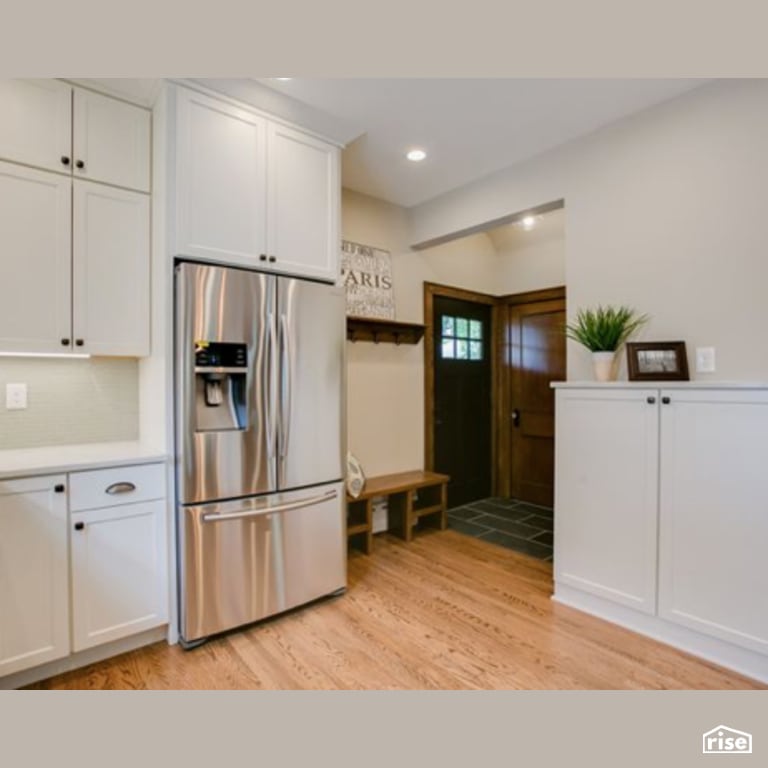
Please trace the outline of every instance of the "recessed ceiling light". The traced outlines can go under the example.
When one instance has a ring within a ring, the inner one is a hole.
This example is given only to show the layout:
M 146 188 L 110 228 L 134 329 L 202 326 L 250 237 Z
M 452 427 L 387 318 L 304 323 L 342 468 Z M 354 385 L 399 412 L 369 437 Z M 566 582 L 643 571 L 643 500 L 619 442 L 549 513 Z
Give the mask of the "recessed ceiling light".
M 533 229 L 536 223 L 536 217 L 530 215 L 525 217 L 520 221 L 521 225 L 524 230 L 529 230 Z
M 275 77 L 277 78 L 272 78 L 279 81 L 289 81 L 293 79 L 294 78 L 288 77 Z
M 407 159 L 413 162 L 419 162 L 425 159 L 427 155 L 425 151 L 421 149 L 413 149 L 408 151 L 406 155 Z

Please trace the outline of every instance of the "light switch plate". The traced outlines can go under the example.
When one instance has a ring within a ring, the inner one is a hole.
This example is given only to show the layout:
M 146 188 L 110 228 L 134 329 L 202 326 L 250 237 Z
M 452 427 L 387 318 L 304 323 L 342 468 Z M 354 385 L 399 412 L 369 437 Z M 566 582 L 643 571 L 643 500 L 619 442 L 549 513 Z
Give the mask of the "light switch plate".
M 27 409 L 27 387 L 26 383 L 6 383 L 6 410 Z
M 716 368 L 715 361 L 715 347 L 696 347 L 696 373 L 710 373 L 715 372 Z

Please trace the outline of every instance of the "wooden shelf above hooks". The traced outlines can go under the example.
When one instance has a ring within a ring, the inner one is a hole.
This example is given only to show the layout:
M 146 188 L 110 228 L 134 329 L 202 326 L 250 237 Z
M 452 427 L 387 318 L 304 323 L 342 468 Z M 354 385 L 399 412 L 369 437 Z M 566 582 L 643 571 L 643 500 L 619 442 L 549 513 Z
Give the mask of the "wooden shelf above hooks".
M 393 320 L 374 318 L 353 317 L 349 316 L 347 320 L 347 339 L 354 342 L 359 341 L 371 341 L 375 343 L 416 344 L 423 338 L 425 326 L 420 324 L 399 322 Z

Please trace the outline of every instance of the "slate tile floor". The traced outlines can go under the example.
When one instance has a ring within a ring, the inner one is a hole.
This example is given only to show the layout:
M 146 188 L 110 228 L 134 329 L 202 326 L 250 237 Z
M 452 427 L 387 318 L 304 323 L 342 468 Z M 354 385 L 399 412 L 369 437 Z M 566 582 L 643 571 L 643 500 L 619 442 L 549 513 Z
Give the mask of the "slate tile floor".
M 510 499 L 494 497 L 476 501 L 448 510 L 448 527 L 461 533 L 473 536 L 546 561 L 551 561 L 553 552 L 553 510 Z

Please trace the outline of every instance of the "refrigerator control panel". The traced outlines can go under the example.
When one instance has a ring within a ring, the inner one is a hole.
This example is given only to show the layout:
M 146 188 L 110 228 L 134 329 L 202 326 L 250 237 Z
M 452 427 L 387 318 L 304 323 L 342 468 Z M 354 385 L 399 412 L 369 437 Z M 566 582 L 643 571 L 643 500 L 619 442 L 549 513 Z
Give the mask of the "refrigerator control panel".
M 247 368 L 247 345 L 240 343 L 229 343 L 202 341 L 195 341 L 195 368 Z

